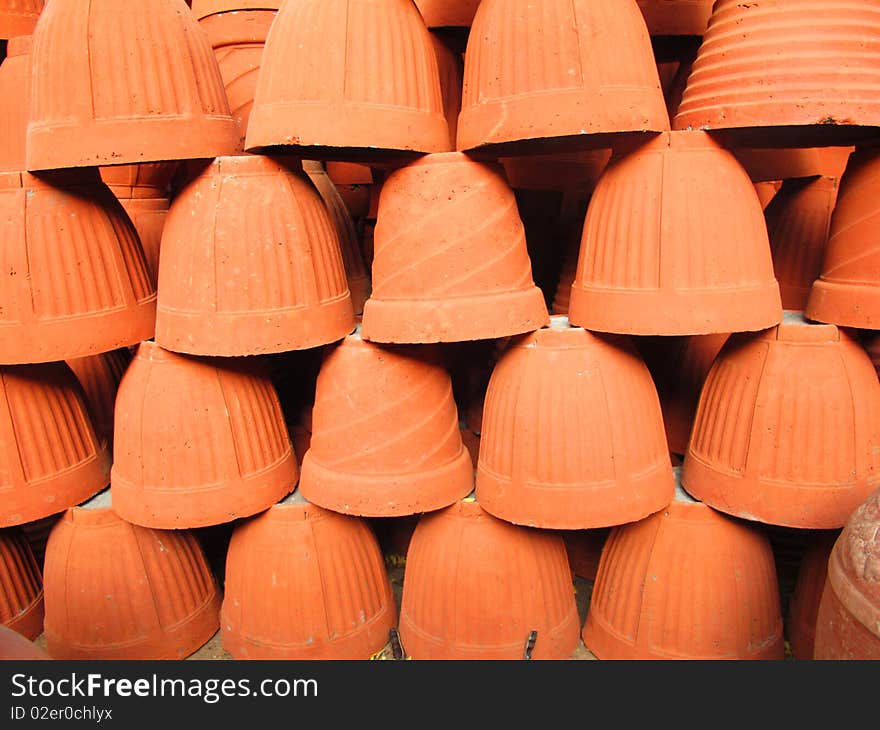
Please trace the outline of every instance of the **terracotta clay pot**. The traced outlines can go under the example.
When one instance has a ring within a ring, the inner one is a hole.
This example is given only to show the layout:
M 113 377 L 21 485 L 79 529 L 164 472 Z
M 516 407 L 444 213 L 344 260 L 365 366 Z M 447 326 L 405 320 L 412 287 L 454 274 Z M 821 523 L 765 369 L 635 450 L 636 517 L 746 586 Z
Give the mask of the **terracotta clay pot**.
M 602 339 L 579 328 L 570 328 L 565 317 L 554 318 L 551 327 L 520 338 L 500 359 L 489 383 L 482 423 L 480 452 L 475 490 L 483 508 L 500 519 L 527 526 L 556 529 L 589 529 L 616 525 L 641 519 L 664 507 L 672 499 L 674 486 L 658 397 L 648 369 L 628 342 L 615 339 Z
M 131 360 L 131 355 L 128 349 L 121 349 L 102 354 L 68 360 L 67 364 L 76 376 L 85 393 L 85 399 L 89 409 L 96 432 L 101 438 L 112 444 L 113 436 L 114 412 L 116 396 L 119 384 Z
M 396 625 L 396 606 L 379 544 L 367 524 L 359 518 L 340 515 L 308 503 L 297 492 L 263 514 L 240 524 L 233 535 L 227 559 L 225 593 L 221 616 L 224 648 L 236 659 L 367 659 L 387 644 L 390 629 Z
M 410 349 L 380 347 L 363 341 L 356 331 L 327 355 L 318 377 L 313 414 L 311 446 L 303 461 L 300 487 L 307 500 L 337 512 L 365 516 L 399 516 L 440 509 L 469 493 L 473 485 L 473 464 L 461 440 L 450 378 L 443 368 Z
M 572 323 L 592 330 L 643 335 L 685 335 L 759 330 L 778 323 L 782 315 L 778 285 L 774 277 L 765 221 L 752 182 L 729 152 L 725 151 L 705 133 L 695 131 L 664 134 L 613 159 L 593 194 L 585 222 L 577 275 L 572 291 L 569 315 Z M 638 225 L 634 224 L 634 211 L 638 211 Z
M 715 361 L 704 386 L 684 466 L 683 482 L 690 493 L 717 509 L 742 518 L 796 528 L 827 529 L 841 527 L 852 512 L 880 483 L 877 455 L 880 451 L 880 383 L 866 353 L 846 332 L 834 326 L 808 324 L 799 313 L 787 313 L 783 324 L 756 335 L 733 335 Z
M 811 660 L 814 656 L 816 626 L 821 598 L 826 582 L 828 562 L 831 551 L 838 536 L 836 531 L 816 533 L 802 559 L 794 592 L 791 596 L 786 624 L 786 632 L 794 658 L 800 660 Z
M 18 633 L 1 625 L 0 627 L 0 661 L 21 661 L 48 660 L 49 658 L 42 649 Z
M 40 14 L 43 9 L 45 0 L 1 0 L 0 5 L 0 39 L 12 39 L 16 37 L 31 34 L 35 27 Z
M 504 158 L 500 160 L 504 168 L 507 179 L 512 188 L 526 190 L 571 191 L 592 192 L 611 158 L 611 149 L 601 149 L 575 153 L 561 153 L 553 155 L 535 155 Z
M 414 0 L 428 28 L 470 27 L 481 0 Z
M 766 209 L 781 187 L 782 181 L 771 181 L 769 182 L 761 182 L 754 185 L 757 194 L 762 207 L 766 212 Z
M 458 118 L 461 108 L 464 66 L 462 55 L 458 53 L 437 34 L 432 32 L 431 39 L 437 60 L 444 112 L 449 126 L 450 139 L 455 141 L 457 133 Z
M 637 0 L 638 5 L 642 12 L 650 35 L 655 36 L 701 36 L 705 33 L 712 11 L 713 0 Z
M 369 212 L 373 179 L 372 171 L 368 166 L 355 163 L 335 162 L 326 162 L 326 172 L 336 186 L 351 216 L 356 219 L 365 218 Z
M 773 555 L 769 541 L 761 531 L 726 517 L 690 497 L 680 486 L 670 506 L 643 521 L 613 529 L 604 547 L 583 633 L 584 644 L 600 659 L 782 660 L 784 656 L 783 624 Z
M 138 660 L 183 659 L 201 647 L 219 628 L 220 596 L 197 539 L 188 531 L 159 531 L 136 526 L 123 521 L 111 508 L 108 491 L 86 504 L 69 510 L 53 530 L 47 548 L 44 577 L 46 613 L 45 630 L 48 652 L 52 658 L 67 660 Z
M 306 176 L 271 158 L 248 156 L 216 158 L 174 201 L 163 233 L 156 340 L 163 348 L 190 354 L 220 356 L 240 356 L 306 349 L 339 340 L 354 329 L 354 317 L 337 232 L 324 204 Z
M 828 148 L 777 149 L 737 148 L 732 152 L 754 182 L 767 182 L 810 177 L 819 175 L 839 180 L 845 170 L 849 156 L 853 151 L 854 147 L 826 147 Z
M 409 153 L 446 151 L 451 145 L 443 107 L 437 64 L 429 33 L 411 0 L 300 0 L 282 6 L 268 36 L 247 136 L 246 150 L 253 152 L 276 146 L 297 148 L 305 158 L 347 159 L 354 152 L 375 159 Z
M 22 524 L 19 528 L 26 538 L 29 544 L 37 563 L 41 570 L 44 562 L 45 550 L 49 535 L 56 522 L 61 518 L 61 512 L 35 521 Z
M 576 576 L 591 581 L 595 581 L 597 574 L 602 550 L 608 535 L 608 530 L 603 529 L 599 530 L 590 530 L 568 531 L 562 532 L 572 574 Z
M 863 332 L 862 344 L 867 352 L 878 374 L 880 378 L 880 333 L 874 332 Z
M 20 172 L 26 168 L 26 132 L 28 121 L 28 110 L 30 95 L 30 58 L 32 43 L 32 36 L 23 36 L 10 39 L 7 45 L 7 55 L 0 66 L 0 172 Z M 2 23 L 2 11 L 0 11 L 0 23 Z
M 880 9 L 872 2 L 804 0 L 758 0 L 746 3 L 735 0 L 718 0 L 673 126 L 677 129 L 707 129 L 728 131 L 730 142 L 765 147 L 784 147 L 841 144 L 863 135 L 876 135 L 880 122 L 880 49 L 875 41 L 880 28 Z
M 41 573 L 27 540 L 21 532 L 16 529 L 0 530 L 0 624 L 20 634 L 30 640 L 36 639 L 43 631 L 44 602 Z
M 457 139 L 460 151 L 499 145 L 518 154 L 551 143 L 559 147 L 608 146 L 608 133 L 663 131 L 670 127 L 646 26 L 634 0 L 595 2 L 591 0 L 548 0 L 530 4 L 512 0 L 483 0 L 474 20 L 466 53 L 463 100 Z
M 828 564 L 828 574 L 819 609 L 816 627 L 814 655 L 816 659 L 831 660 L 880 660 L 880 590 L 877 579 L 880 564 L 880 490 L 872 494 L 852 515 L 834 546 Z
M 538 631 L 532 655 L 535 659 L 567 659 L 578 645 L 578 615 L 564 543 L 560 535 L 510 525 L 487 514 L 474 499 L 466 499 L 421 519 L 408 549 L 400 617 L 400 638 L 407 655 L 415 659 L 523 659 L 531 631 Z
M 267 509 L 294 489 L 298 472 L 277 395 L 259 363 L 248 360 L 208 360 L 175 355 L 148 341 L 140 346 L 119 387 L 115 416 L 114 459 L 112 474 L 114 510 L 125 519 L 141 526 L 166 529 L 189 528 L 220 524 Z
M 389 175 L 382 190 L 374 243 L 373 292 L 364 309 L 363 338 L 385 343 L 416 343 L 449 342 L 496 338 L 535 330 L 549 322 L 543 295 L 533 282 L 524 229 L 517 210 L 515 198 L 499 167 L 479 163 L 460 153 L 427 156 Z
M 106 442 L 96 435 L 84 399 L 83 391 L 70 369 L 61 362 L 34 366 L 7 366 L 0 369 L 0 461 L 4 466 L 0 473 L 0 527 L 24 524 L 56 513 L 87 499 L 109 483 L 110 459 Z
M 282 0 L 194 0 L 190 3 L 193 16 L 200 20 L 213 14 L 259 10 L 278 10 Z

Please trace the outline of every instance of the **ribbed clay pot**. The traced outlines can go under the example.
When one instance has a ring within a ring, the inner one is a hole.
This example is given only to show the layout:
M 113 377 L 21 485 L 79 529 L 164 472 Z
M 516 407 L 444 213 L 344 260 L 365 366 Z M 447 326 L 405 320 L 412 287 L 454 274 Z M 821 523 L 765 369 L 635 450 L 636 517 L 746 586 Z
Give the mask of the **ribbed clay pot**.
M 470 27 L 481 0 L 414 0 L 428 28 Z
M 0 624 L 20 634 L 30 640 L 36 639 L 43 631 L 44 603 L 41 573 L 28 542 L 22 533 L 16 529 L 0 530 Z
M 781 660 L 784 656 L 783 623 L 773 554 L 767 537 L 760 530 L 722 515 L 690 497 L 679 487 L 674 500 L 663 510 L 642 521 L 613 529 L 604 547 L 583 633 L 584 644 L 600 659 L 715 660 Z
M 673 127 L 727 131 L 736 142 L 765 147 L 782 147 L 839 144 L 863 135 L 876 135 L 880 122 L 880 46 L 875 42 L 880 29 L 880 6 L 869 0 L 757 0 L 747 3 L 736 0 L 717 0 Z
M 572 323 L 592 330 L 642 335 L 686 335 L 759 330 L 780 322 L 782 311 L 778 286 L 774 277 L 766 226 L 753 184 L 732 155 L 701 131 L 667 133 L 614 158 L 594 191 L 585 222 L 576 279 L 573 285 L 569 313 Z
M 0 661 L 21 661 L 48 660 L 49 658 L 43 650 L 20 634 L 4 626 L 0 625 Z
M 421 519 L 408 549 L 400 617 L 400 638 L 405 652 L 414 659 L 448 659 L 452 660 L 523 659 L 531 631 L 538 631 L 532 655 L 534 659 L 568 659 L 578 644 L 578 615 L 564 543 L 560 535 L 516 526 L 494 518 L 470 498 Z
M 691 494 L 717 509 L 739 517 L 787 527 L 825 529 L 841 527 L 856 507 L 880 484 L 880 383 L 865 350 L 844 331 L 832 325 L 807 324 L 799 313 L 787 313 L 784 323 L 756 335 L 733 335 L 715 361 L 704 385 L 683 470 L 683 482 Z
M 850 517 L 843 532 L 835 544 L 828 562 L 828 575 L 820 605 L 816 627 L 814 658 L 824 660 L 880 660 L 880 584 L 877 579 L 880 574 L 880 490 L 872 494 Z
M 842 176 L 854 147 L 828 147 L 826 148 L 800 148 L 778 149 L 744 148 L 733 149 L 733 154 L 744 168 L 754 182 L 768 182 L 799 178 L 812 177 L 818 175 L 838 179 Z
M 498 145 L 517 154 L 551 144 L 561 147 L 608 146 L 608 133 L 655 132 L 669 129 L 669 121 L 645 23 L 634 0 L 545 0 L 540 3 L 525 3 L 518 0 L 482 0 L 473 24 L 466 53 L 463 99 L 457 140 L 460 151 Z
M 67 364 L 74 373 L 83 389 L 96 432 L 103 439 L 112 444 L 115 402 L 119 384 L 131 360 L 131 355 L 128 349 L 121 349 L 97 355 L 69 360 Z
M 307 500 L 337 512 L 365 516 L 400 516 L 440 509 L 471 492 L 473 484 L 473 464 L 461 441 L 458 416 L 449 376 L 443 368 L 412 349 L 378 347 L 362 340 L 356 331 L 326 356 L 318 378 L 312 420 L 312 443 L 302 465 L 300 487 Z
M 412 0 L 300 0 L 283 4 L 268 35 L 247 136 L 246 149 L 252 152 L 275 146 L 294 147 L 306 158 L 348 159 L 353 153 L 374 159 L 409 153 L 439 152 L 450 149 L 451 143 L 443 108 L 437 63 L 429 34 Z
M 427 343 L 491 339 L 535 330 L 549 322 L 543 295 L 533 282 L 524 228 L 517 209 L 516 199 L 499 167 L 476 162 L 460 152 L 427 156 L 392 173 L 383 185 L 375 234 L 372 270 L 373 292 L 364 309 L 363 338 L 383 343 Z
M 811 537 L 811 542 L 803 556 L 797 578 L 796 586 L 790 600 L 788 614 L 786 621 L 786 633 L 794 658 L 800 660 L 810 660 L 814 658 L 815 636 L 819 608 L 826 581 L 828 564 L 831 551 L 838 536 L 836 531 L 817 533 Z
M 32 366 L 7 366 L 0 369 L 0 465 L 0 527 L 24 524 L 57 513 L 90 497 L 109 483 L 110 459 L 106 442 L 97 436 L 92 425 L 82 389 L 70 369 L 61 362 Z
M 354 317 L 337 231 L 321 199 L 304 174 L 270 158 L 248 155 L 215 159 L 175 198 L 163 233 L 156 332 L 156 341 L 164 348 L 183 353 L 216 356 L 241 356 L 307 349 L 339 340 L 354 329 Z
M 384 647 L 389 638 L 389 630 L 396 625 L 396 606 L 379 544 L 364 520 L 330 512 L 307 502 L 297 493 L 262 514 L 237 526 L 227 556 L 225 591 L 221 620 L 224 647 L 235 659 L 332 659 L 365 660 Z
M 67 660 L 146 660 L 186 658 L 204 644 L 219 628 L 220 596 L 197 539 L 188 531 L 153 530 L 126 523 L 111 508 L 108 492 L 104 492 L 86 505 L 69 510 L 53 530 L 48 543 L 44 574 L 46 615 L 45 630 L 48 652 L 52 658 Z
M 258 362 L 243 359 L 225 360 L 192 358 L 171 353 L 148 341 L 140 346 L 119 387 L 115 416 L 114 461 L 112 473 L 114 510 L 125 519 L 143 526 L 165 529 L 189 528 L 220 524 L 267 509 L 293 490 L 299 473 L 275 390 Z
M 0 39 L 10 39 L 20 36 L 31 34 L 35 27 L 40 14 L 45 4 L 45 0 L 1 0 L 0 5 Z
M 503 354 L 491 377 L 484 407 L 475 491 L 483 508 L 496 517 L 517 524 L 550 529 L 588 529 L 612 526 L 641 519 L 664 507 L 673 496 L 674 484 L 658 397 L 648 369 L 627 341 L 601 338 L 579 328 L 570 328 L 565 317 L 558 317 L 546 328 L 521 338 Z
M 26 135 L 31 81 L 30 58 L 32 43 L 32 36 L 23 36 L 10 39 L 7 45 L 7 54 L 0 67 L 0 172 L 20 172 L 26 169 Z
M 705 33 L 712 11 L 713 0 L 637 0 L 638 5 L 642 12 L 649 32 L 651 36 L 701 36 Z

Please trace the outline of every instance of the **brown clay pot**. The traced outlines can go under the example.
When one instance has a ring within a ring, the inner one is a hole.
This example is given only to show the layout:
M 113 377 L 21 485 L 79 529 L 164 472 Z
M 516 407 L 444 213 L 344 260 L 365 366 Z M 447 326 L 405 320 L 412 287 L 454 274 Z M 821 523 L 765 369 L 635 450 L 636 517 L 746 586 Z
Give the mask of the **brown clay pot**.
M 500 160 L 504 168 L 507 179 L 511 187 L 518 190 L 575 191 L 591 193 L 611 159 L 611 149 L 600 149 L 574 153 L 561 153 L 553 155 L 535 155 L 504 158 Z
M 683 481 L 689 492 L 713 507 L 738 517 L 795 528 L 829 529 L 841 527 L 856 507 L 876 488 L 880 475 L 877 469 L 880 450 L 880 383 L 865 351 L 844 331 L 832 325 L 808 324 L 799 313 L 787 313 L 783 324 L 754 335 L 732 335 L 714 363 L 704 386 L 684 466 Z
M 45 630 L 48 652 L 52 658 L 67 660 L 135 660 L 182 659 L 193 653 L 219 629 L 220 596 L 201 548 L 191 532 L 153 530 L 129 524 L 115 514 L 106 491 L 85 505 L 70 509 L 52 531 L 47 548 L 44 577 L 46 613 Z
M 22 36 L 10 39 L 7 45 L 7 55 L 0 66 L 0 172 L 20 172 L 26 169 L 26 132 L 28 121 L 28 110 L 30 95 L 30 59 L 32 44 L 32 36 Z M 0 11 L 0 27 L 2 27 L 2 11 Z
M 400 617 L 400 638 L 406 654 L 414 659 L 523 659 L 531 631 L 538 631 L 532 655 L 535 659 L 567 659 L 578 645 L 578 615 L 564 543 L 560 535 L 511 525 L 493 517 L 470 498 L 421 519 L 408 549 Z
M 240 524 L 233 534 L 226 565 L 225 595 L 221 615 L 223 646 L 235 659 L 367 659 L 387 644 L 390 629 L 396 625 L 396 606 L 378 542 L 365 521 L 325 510 L 309 503 L 297 492 L 259 516 Z
M 226 360 L 192 358 L 173 354 L 148 341 L 140 346 L 119 387 L 115 416 L 114 459 L 112 474 L 114 510 L 126 520 L 142 526 L 165 529 L 189 528 L 220 524 L 267 509 L 295 488 L 298 472 L 277 395 L 259 363 L 244 359 Z
M 481 0 L 414 0 L 428 28 L 470 27 Z
M 786 624 L 786 632 L 794 659 L 811 660 L 814 656 L 816 626 L 821 598 L 826 582 L 828 565 L 830 554 L 839 533 L 834 531 L 816 533 L 812 535 L 811 542 L 802 558 L 794 592 L 791 596 Z
M 651 36 L 701 36 L 705 33 L 712 11 L 713 0 L 637 0 L 639 7 L 643 13 L 648 30 Z
M 732 150 L 734 155 L 750 176 L 754 182 L 770 182 L 790 179 L 811 177 L 819 175 L 836 179 L 840 179 L 846 167 L 848 159 L 854 147 L 827 147 L 825 148 L 804 148 L 776 149 L 740 148 Z
M 43 631 L 44 602 L 41 573 L 28 542 L 22 533 L 16 529 L 0 530 L 0 624 L 20 634 L 30 640 L 36 639 Z
M 190 354 L 220 356 L 241 356 L 307 349 L 339 340 L 354 329 L 354 315 L 336 228 L 319 195 L 302 172 L 295 172 L 277 160 L 249 155 L 217 158 L 174 200 L 163 234 L 156 332 L 156 341 L 166 349 Z
M 49 658 L 43 650 L 20 634 L 4 626 L 0 625 L 0 661 L 21 661 L 48 660 Z
M 131 360 L 131 355 L 126 348 L 83 358 L 70 359 L 67 364 L 74 373 L 84 391 L 86 400 L 96 432 L 101 438 L 112 444 L 114 425 L 114 412 L 116 396 L 119 384 Z
M 703 132 L 669 132 L 614 159 L 594 191 L 585 222 L 577 274 L 572 290 L 569 314 L 572 323 L 592 330 L 643 335 L 705 334 L 759 330 L 778 323 L 782 314 L 778 285 L 774 277 L 766 226 L 753 185 L 734 157 Z
M 391 174 L 383 185 L 374 240 L 373 292 L 364 309 L 363 331 L 365 340 L 388 343 L 427 343 L 491 339 L 535 330 L 549 321 L 542 291 L 534 285 L 523 226 L 517 211 L 516 200 L 499 167 L 475 162 L 460 152 L 427 156 Z
M 766 208 L 778 192 L 781 187 L 782 181 L 771 181 L 767 182 L 763 182 L 755 183 L 754 187 L 762 207 L 766 212 Z
M 862 332 L 863 338 L 862 343 L 876 369 L 879 378 L 880 376 L 880 333 L 876 332 Z
M 0 5 L 0 39 L 10 39 L 32 33 L 43 8 L 45 0 L 1 0 Z
M 591 581 L 596 580 L 602 549 L 609 533 L 606 529 L 591 530 L 568 531 L 562 532 L 571 571 L 576 576 Z

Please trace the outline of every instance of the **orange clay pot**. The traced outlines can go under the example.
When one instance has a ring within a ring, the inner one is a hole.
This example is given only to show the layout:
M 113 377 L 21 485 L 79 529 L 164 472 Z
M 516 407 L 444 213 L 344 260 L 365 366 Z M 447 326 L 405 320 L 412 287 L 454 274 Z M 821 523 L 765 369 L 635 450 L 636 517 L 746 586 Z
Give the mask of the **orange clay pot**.
M 523 659 L 531 631 L 538 631 L 532 655 L 535 659 L 568 659 L 578 644 L 578 615 L 564 543 L 560 535 L 510 525 L 489 515 L 473 499 L 465 499 L 440 512 L 423 517 L 415 531 L 408 550 L 400 617 L 400 638 L 405 652 L 414 659 Z
M 36 639 L 43 631 L 44 602 L 41 574 L 33 553 L 24 535 L 16 529 L 0 530 L 0 624 L 22 635 L 30 640 Z
M 327 173 L 336 186 L 351 216 L 358 219 L 367 217 L 370 208 L 373 177 L 371 169 L 367 166 L 354 163 L 334 162 L 326 162 Z
M 880 215 L 880 152 L 869 148 L 855 153 L 851 159 L 841 183 L 837 204 L 832 219 L 830 236 L 819 280 L 814 283 L 806 309 L 808 318 L 841 325 L 871 329 L 880 329 Z
M 48 660 L 49 658 L 42 649 L 18 633 L 1 625 L 0 627 L 0 661 L 21 661 Z
M 414 0 L 428 28 L 465 27 L 470 27 L 481 0 Z
M 831 551 L 838 536 L 837 531 L 816 533 L 802 559 L 794 592 L 790 599 L 789 610 L 786 622 L 786 632 L 794 659 L 801 660 L 812 660 L 814 655 L 816 624 L 822 595 L 826 582 L 828 562 Z
M 518 154 L 551 143 L 560 147 L 608 146 L 607 133 L 664 131 L 670 127 L 647 29 L 634 0 L 603 1 L 585 0 L 545 0 L 540 3 L 524 3 L 517 0 L 483 0 L 471 30 L 466 55 L 463 98 L 457 138 L 459 150 L 471 150 L 489 145 L 502 145 Z
M 396 625 L 396 606 L 379 544 L 367 524 L 359 518 L 339 515 L 308 503 L 297 493 L 251 520 L 241 523 L 233 534 L 226 565 L 225 595 L 221 615 L 224 648 L 236 659 L 368 659 L 388 643 L 390 629 Z
M 835 544 L 828 562 L 828 575 L 820 605 L 816 627 L 814 657 L 823 660 L 880 660 L 880 587 L 877 577 L 880 572 L 880 490 L 872 494 L 850 517 L 844 530 Z
M 543 295 L 533 282 L 524 229 L 517 210 L 516 200 L 499 167 L 476 162 L 460 153 L 427 156 L 391 174 L 385 182 L 380 201 L 374 243 L 373 292 L 364 309 L 363 333 L 366 340 L 390 343 L 427 343 L 491 339 L 535 330 L 549 322 Z
M 0 510 L 0 527 L 23 524 L 57 513 L 90 497 L 109 483 L 110 459 L 106 444 L 94 431 L 81 388 L 72 372 L 62 362 L 31 366 L 9 366 L 0 368 Z
M 130 660 L 183 659 L 201 647 L 219 628 L 220 597 L 204 555 L 195 537 L 188 531 L 158 531 L 132 525 L 119 518 L 111 508 L 108 491 L 83 506 L 70 509 L 52 531 L 47 548 L 44 578 L 46 611 L 45 630 L 48 652 L 52 658 L 67 660 Z
M 307 500 L 337 512 L 366 516 L 399 516 L 440 509 L 471 492 L 473 484 L 473 464 L 461 441 L 457 412 L 449 376 L 442 368 L 409 349 L 382 348 L 363 341 L 356 331 L 327 355 L 318 377 L 313 414 L 311 446 L 303 462 L 300 487 Z
M 536 155 L 505 158 L 501 160 L 510 186 L 515 189 L 555 191 L 569 191 L 592 192 L 611 158 L 611 149 L 600 149 L 576 153 L 561 153 L 553 155 Z
M 865 332 L 862 343 L 876 369 L 879 377 L 880 375 L 880 333 L 874 332 Z
M 845 170 L 849 156 L 853 151 L 854 147 L 829 147 L 823 148 L 789 149 L 772 149 L 738 148 L 732 152 L 754 182 L 767 182 L 798 178 L 812 177 L 818 175 L 834 178 L 839 180 Z
M 693 128 L 731 131 L 731 141 L 765 147 L 783 147 L 840 144 L 860 135 L 875 135 L 880 122 L 880 46 L 875 42 L 880 29 L 880 10 L 875 2 L 840 0 L 756 0 L 746 3 L 736 0 L 718 0 L 673 125 L 676 129 Z
M 783 626 L 773 554 L 768 539 L 761 531 L 726 517 L 692 499 L 680 488 L 669 507 L 642 521 L 613 529 L 604 547 L 583 633 L 584 644 L 600 659 L 723 660 L 780 660 L 784 658 Z
M 457 133 L 458 117 L 461 110 L 463 79 L 463 58 L 438 35 L 432 32 L 431 39 L 437 60 L 444 112 L 449 126 L 450 139 L 455 141 Z
M 411 0 L 300 0 L 283 5 L 268 35 L 245 147 L 252 152 L 275 146 L 295 147 L 307 158 L 335 157 L 345 159 L 355 151 L 371 158 L 385 158 L 396 153 L 437 152 L 450 149 L 451 142 L 444 113 L 436 59 L 429 34 Z
M 191 7 L 193 16 L 200 20 L 214 14 L 233 12 L 260 10 L 278 10 L 282 0 L 192 0 Z
M 664 507 L 673 496 L 674 485 L 658 397 L 649 372 L 630 344 L 621 340 L 601 339 L 580 328 L 570 328 L 565 317 L 554 318 L 551 327 L 520 338 L 500 359 L 489 382 L 482 422 L 480 453 L 475 487 L 482 508 L 500 519 L 527 526 L 556 529 L 589 529 L 616 525 L 641 519 Z
M 339 340 L 354 329 L 354 317 L 336 228 L 318 194 L 305 176 L 272 159 L 256 156 L 218 157 L 175 199 L 163 233 L 156 340 L 165 349 L 191 354 L 221 356 L 241 356 L 305 349 Z
M 781 187 L 781 181 L 771 181 L 769 182 L 765 182 L 755 183 L 754 187 L 762 207 L 766 212 L 766 209 Z
M 131 360 L 131 354 L 127 348 L 82 358 L 71 359 L 67 362 L 83 389 L 96 432 L 103 439 L 112 445 L 115 401 L 119 384 Z
M 1 0 L 0 5 L 0 39 L 10 39 L 32 33 L 36 25 L 39 16 L 44 6 L 45 0 Z
M 597 574 L 602 550 L 608 535 L 608 529 L 596 530 L 570 531 L 562 532 L 571 571 L 576 576 L 591 581 L 595 581 Z
M 152 342 L 143 342 L 122 381 L 117 395 L 112 479 L 114 510 L 127 521 L 148 527 L 170 529 L 215 525 L 263 511 L 293 490 L 299 475 L 277 395 L 257 362 L 240 360 L 207 360 L 185 357 L 163 350 Z
M 779 284 L 783 307 L 792 310 L 803 310 L 806 306 L 813 283 L 819 277 L 830 231 L 832 213 L 835 207 L 838 191 L 838 180 L 826 177 L 786 180 L 766 209 L 765 214 L 773 258 L 774 270 Z
M 777 324 L 782 315 L 779 291 L 773 272 L 766 226 L 753 184 L 732 155 L 703 132 L 675 132 L 661 136 L 613 160 L 594 191 L 585 222 L 577 275 L 572 290 L 569 314 L 572 323 L 592 330 L 643 335 L 685 335 L 758 330 Z M 634 225 L 633 211 L 638 211 L 638 225 Z
M 7 55 L 0 66 L 0 172 L 20 172 L 26 168 L 26 132 L 28 121 L 28 110 L 30 95 L 30 58 L 32 43 L 32 36 L 23 36 L 10 39 L 7 45 Z
M 638 5 L 642 12 L 649 32 L 651 36 L 701 36 L 705 33 L 712 11 L 713 0 L 637 0 Z
M 880 472 L 877 467 L 880 450 L 880 383 L 866 353 L 846 332 L 834 326 L 807 324 L 799 313 L 787 313 L 784 323 L 776 327 L 752 336 L 733 335 L 716 360 L 704 386 L 688 451 L 684 461 L 683 482 L 691 494 L 717 509 L 739 517 L 787 527 L 825 529 L 841 527 L 855 508 L 880 484 Z

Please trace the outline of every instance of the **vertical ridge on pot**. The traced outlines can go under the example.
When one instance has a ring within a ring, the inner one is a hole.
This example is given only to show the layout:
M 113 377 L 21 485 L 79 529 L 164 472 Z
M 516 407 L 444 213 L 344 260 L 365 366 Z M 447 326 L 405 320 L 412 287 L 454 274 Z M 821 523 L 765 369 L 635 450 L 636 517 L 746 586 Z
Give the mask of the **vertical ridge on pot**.
M 31 640 L 35 639 L 42 633 L 44 609 L 42 579 L 39 568 L 29 545 L 23 534 L 13 529 L 0 530 L 0 623 Z

